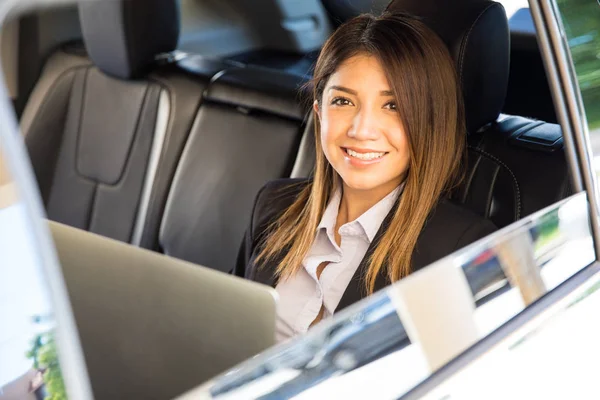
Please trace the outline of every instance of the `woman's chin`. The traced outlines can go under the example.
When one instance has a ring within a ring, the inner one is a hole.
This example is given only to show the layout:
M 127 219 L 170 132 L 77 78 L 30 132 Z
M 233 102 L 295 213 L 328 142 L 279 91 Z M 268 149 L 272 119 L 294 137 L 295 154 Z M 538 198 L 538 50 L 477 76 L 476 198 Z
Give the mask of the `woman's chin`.
M 363 178 L 355 178 L 353 179 L 344 179 L 344 186 L 350 189 L 360 191 L 367 191 L 372 190 L 380 186 L 382 184 L 379 182 L 373 182 L 372 180 Z
M 380 174 L 375 174 L 371 175 L 367 174 L 346 174 L 341 176 L 345 188 L 352 190 L 365 192 L 374 191 L 383 191 L 390 192 L 400 184 L 404 178 L 400 178 L 380 179 L 382 178 Z

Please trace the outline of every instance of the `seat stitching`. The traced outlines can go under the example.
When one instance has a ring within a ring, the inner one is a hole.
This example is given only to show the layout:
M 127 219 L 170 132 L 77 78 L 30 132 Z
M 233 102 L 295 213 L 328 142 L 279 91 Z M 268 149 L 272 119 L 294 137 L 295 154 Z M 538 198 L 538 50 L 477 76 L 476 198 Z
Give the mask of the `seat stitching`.
M 508 171 L 512 178 L 515 189 L 515 200 L 517 205 L 515 214 L 516 220 L 520 219 L 521 213 L 521 198 L 519 185 L 515 175 L 512 171 L 506 164 L 496 157 L 481 149 L 472 146 L 468 146 L 469 149 L 473 150 L 490 159 L 503 167 Z
M 113 184 L 102 182 L 103 185 L 109 187 L 115 187 L 121 184 L 127 173 L 131 164 L 132 154 L 139 138 L 142 136 L 140 125 L 142 125 L 142 116 L 147 112 L 148 102 L 149 93 L 152 88 L 150 85 L 146 85 L 141 103 L 139 110 L 139 113 L 136 119 L 135 126 L 133 130 L 133 134 L 132 139 L 129 145 L 125 158 L 125 162 L 121 171 L 117 179 L 116 183 Z
M 81 97 L 79 113 L 77 121 L 77 125 L 74 149 L 75 152 L 73 162 L 73 169 L 78 177 L 82 178 L 97 185 L 99 182 L 95 179 L 87 176 L 80 171 L 79 166 L 79 160 L 81 151 L 81 144 L 82 128 L 86 105 L 87 91 L 88 79 L 91 68 L 88 68 L 85 72 L 83 78 Z M 70 108 L 71 102 L 69 98 L 69 107 L 68 112 L 70 112 Z

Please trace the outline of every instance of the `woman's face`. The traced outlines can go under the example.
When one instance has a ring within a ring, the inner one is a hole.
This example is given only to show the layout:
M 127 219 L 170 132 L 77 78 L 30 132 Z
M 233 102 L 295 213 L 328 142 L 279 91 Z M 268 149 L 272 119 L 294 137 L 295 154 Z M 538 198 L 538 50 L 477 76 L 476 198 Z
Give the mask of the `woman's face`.
M 342 63 L 326 84 L 320 105 L 316 101 L 314 107 L 320 122 L 322 148 L 327 159 L 343 180 L 345 188 L 386 193 L 390 192 L 404 180 L 410 159 L 407 137 L 396 108 L 396 102 L 380 62 L 374 56 L 364 55 L 356 55 Z

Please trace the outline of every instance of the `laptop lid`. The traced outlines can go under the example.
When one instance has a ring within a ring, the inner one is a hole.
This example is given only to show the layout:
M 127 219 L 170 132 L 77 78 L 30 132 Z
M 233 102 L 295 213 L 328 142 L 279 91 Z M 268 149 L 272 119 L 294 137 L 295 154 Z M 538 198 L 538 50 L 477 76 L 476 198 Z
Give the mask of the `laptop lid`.
M 110 398 L 116 394 L 127 395 L 131 398 L 170 398 L 196 386 L 274 344 L 276 293 L 272 288 L 216 271 L 50 221 L 50 226 L 72 304 L 96 398 Z

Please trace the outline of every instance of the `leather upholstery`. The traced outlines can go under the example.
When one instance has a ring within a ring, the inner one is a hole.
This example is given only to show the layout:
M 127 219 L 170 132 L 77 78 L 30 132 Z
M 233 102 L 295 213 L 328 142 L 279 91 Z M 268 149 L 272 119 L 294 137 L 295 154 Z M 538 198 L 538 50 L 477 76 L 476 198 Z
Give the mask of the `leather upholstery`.
M 197 73 L 192 80 L 188 73 L 183 74 L 177 65 L 168 65 L 153 72 L 149 77 L 153 81 L 158 83 L 169 95 L 171 106 L 171 111 L 167 128 L 167 134 L 161 157 L 160 166 L 156 173 L 152 194 L 149 200 L 147 216 L 143 224 L 140 246 L 149 249 L 158 249 L 158 234 L 162 217 L 166 206 L 167 196 L 177 166 L 200 104 L 202 95 L 211 76 L 219 72 L 216 67 L 195 70 Z
M 504 103 L 508 83 L 510 34 L 508 23 L 504 9 L 500 3 L 486 0 L 458 0 L 448 1 L 426 0 L 392 0 L 387 9 L 391 11 L 401 11 L 416 15 L 440 36 L 447 45 L 455 61 L 464 96 L 468 132 L 473 133 L 486 124 L 496 121 Z
M 139 242 L 141 246 L 154 249 L 158 248 L 158 232 L 169 189 L 186 140 L 198 109 L 201 97 L 211 77 L 232 64 L 215 61 L 199 63 L 197 58 L 176 54 L 178 60 L 188 68 L 181 68 L 173 62 L 175 56 L 154 61 L 158 52 L 171 50 L 176 46 L 178 29 L 178 9 L 175 1 L 121 1 L 113 0 L 80 5 L 80 15 L 87 48 L 97 66 L 84 54 L 74 55 L 59 50 L 48 62 L 23 114 L 21 125 L 49 219 L 127 242 L 133 241 L 133 231 L 141 232 Z M 150 156 L 154 139 L 158 102 L 161 93 L 166 93 L 170 103 L 166 134 L 162 148 L 158 149 L 159 161 L 150 190 L 143 220 L 138 220 Z M 136 80 L 125 80 L 134 75 Z M 151 69 L 151 74 L 141 75 Z
M 132 39 L 147 22 L 136 20 L 144 13 L 152 17 L 152 11 L 128 10 L 129 5 L 114 1 L 108 6 L 82 5 L 80 9 L 88 52 L 100 68 L 93 66 L 85 56 L 67 63 L 62 59 L 40 81 L 34 101 L 28 108 L 24 122 L 28 145 L 49 218 L 53 220 L 127 242 L 132 242 L 134 231 L 141 246 L 224 270 L 232 268 L 254 195 L 267 180 L 289 176 L 295 166 L 298 174 L 308 170 L 305 157 L 295 164 L 301 138 L 313 132 L 305 127 L 305 110 L 300 107 L 297 93 L 306 78 L 261 68 L 245 68 L 243 64 L 178 53 L 141 67 L 139 54 L 133 54 L 134 65 L 110 60 L 112 53 L 118 61 L 125 44 L 111 47 L 115 41 Z M 168 95 L 170 106 L 166 132 L 148 202 L 144 204 L 144 220 L 138 219 L 153 139 L 158 103 L 162 92 Z M 97 15 L 104 15 L 106 26 L 124 22 L 114 33 L 95 27 Z M 143 51 L 167 50 L 146 43 Z M 158 3 L 151 2 L 143 6 L 158 8 Z M 122 79 L 137 75 L 137 80 Z M 139 76 L 149 68 L 149 74 Z
M 70 93 L 76 75 L 80 70 L 85 70 L 88 63 L 82 62 L 74 62 L 66 55 L 62 55 L 60 51 L 52 57 L 43 72 L 41 78 L 33 92 L 21 120 L 21 130 L 24 135 L 33 169 L 36 176 L 42 200 L 46 204 L 50 194 L 54 173 L 54 166 L 56 165 L 64 131 Z
M 343 1 L 335 0 L 321 0 L 324 6 L 334 23 L 338 25 L 362 13 L 372 13 L 377 14 L 383 11 L 389 2 L 389 0 L 347 0 Z
M 55 81 L 53 88 L 47 95 L 25 135 L 26 142 L 49 218 L 76 227 L 125 241 L 130 240 L 154 132 L 155 115 L 160 89 L 158 85 L 144 81 L 128 82 L 108 77 L 92 66 L 68 71 Z
M 88 53 L 95 64 L 104 72 L 117 78 L 126 79 L 136 78 L 147 72 L 158 54 L 173 51 L 177 45 L 180 28 L 178 2 L 174 0 L 128 0 L 124 1 L 104 1 L 80 2 L 79 11 L 83 35 Z
M 169 97 L 170 109 L 166 134 L 148 205 L 148 210 L 143 224 L 140 246 L 158 250 L 158 233 L 170 186 L 205 90 L 212 76 L 230 65 L 222 63 L 201 64 L 185 58 L 186 70 L 173 63 L 157 66 L 145 80 L 127 81 L 113 78 L 100 71 L 85 57 L 72 57 L 60 51 L 52 57 L 35 89 L 22 119 L 22 129 L 49 219 L 127 242 L 131 241 L 142 192 L 153 137 L 159 94 L 164 90 Z
M 268 70 L 255 67 L 253 68 L 234 68 L 223 71 L 215 82 L 209 86 L 204 95 L 205 100 L 234 105 L 240 109 L 245 109 L 249 111 L 266 112 L 286 118 L 301 120 L 306 113 L 299 105 L 299 90 L 304 82 L 300 77 L 283 73 L 278 71 Z
M 68 52 L 63 47 L 51 55 L 46 63 L 42 71 L 41 76 L 34 88 L 27 101 L 27 106 L 24 110 L 21 116 L 20 125 L 23 132 L 28 132 L 35 119 L 38 112 L 45 107 L 51 107 L 55 105 L 48 101 L 48 97 L 52 91 L 58 90 L 56 83 L 58 78 L 76 70 L 76 69 L 86 67 L 92 64 L 88 57 L 84 55 L 78 55 Z M 65 94 L 59 97 L 67 96 Z
M 305 124 L 305 128 L 299 147 L 298 154 L 296 158 L 292 172 L 290 176 L 292 178 L 304 178 L 312 175 L 316 161 L 315 144 L 315 129 L 313 113 L 309 113 Z
M 304 112 L 295 101 L 297 86 L 302 82 L 287 76 L 280 87 L 265 83 L 275 74 L 261 69 L 253 70 L 249 68 L 229 70 L 215 77 L 207 89 L 173 181 L 160 233 L 161 250 L 166 254 L 228 272 L 234 266 L 238 248 L 248 221 L 254 198 L 259 189 L 269 180 L 290 176 L 302 137 Z M 264 84 L 265 91 L 258 90 Z
M 558 201 L 573 193 L 570 183 L 570 177 L 564 154 L 560 126 L 520 117 L 511 116 L 493 124 L 484 131 L 469 137 L 468 172 L 463 186 L 455 195 L 455 199 L 481 215 L 491 219 L 498 227 L 502 227 Z

